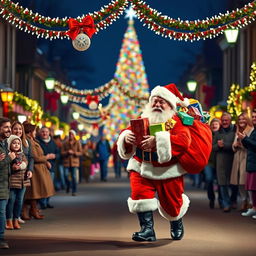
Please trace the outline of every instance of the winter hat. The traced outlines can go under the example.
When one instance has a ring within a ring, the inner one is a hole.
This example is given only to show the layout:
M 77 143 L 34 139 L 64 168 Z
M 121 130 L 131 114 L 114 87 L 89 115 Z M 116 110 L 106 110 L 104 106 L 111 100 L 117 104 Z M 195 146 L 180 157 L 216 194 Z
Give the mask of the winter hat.
M 69 132 L 73 134 L 75 137 L 76 135 L 76 134 L 75 130 L 71 129 Z
M 171 104 L 171 105 L 175 110 L 178 104 L 184 107 L 186 107 L 189 105 L 189 101 L 186 97 L 185 100 L 177 88 L 175 84 L 169 84 L 165 86 L 156 86 L 151 92 L 151 94 L 149 100 L 150 102 L 154 96 L 157 96 L 162 98 Z
M 10 136 L 7 140 L 8 150 L 11 151 L 10 149 L 11 143 L 14 141 L 12 140 L 18 139 L 19 140 L 21 145 L 20 152 L 22 152 L 22 142 L 20 138 L 21 137 L 19 137 L 15 135 L 10 135 Z

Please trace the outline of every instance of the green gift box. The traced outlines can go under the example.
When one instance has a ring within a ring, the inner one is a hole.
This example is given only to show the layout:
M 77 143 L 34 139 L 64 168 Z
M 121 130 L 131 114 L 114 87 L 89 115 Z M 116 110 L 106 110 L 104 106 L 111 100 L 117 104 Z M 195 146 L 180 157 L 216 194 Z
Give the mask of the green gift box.
M 193 117 L 189 115 L 184 112 L 178 112 L 178 115 L 180 119 L 181 119 L 183 124 L 186 125 L 193 125 L 194 117 Z
M 165 131 L 165 123 L 160 123 L 158 124 L 154 124 L 149 126 L 149 131 L 150 135 L 156 136 L 155 135 L 156 132 Z

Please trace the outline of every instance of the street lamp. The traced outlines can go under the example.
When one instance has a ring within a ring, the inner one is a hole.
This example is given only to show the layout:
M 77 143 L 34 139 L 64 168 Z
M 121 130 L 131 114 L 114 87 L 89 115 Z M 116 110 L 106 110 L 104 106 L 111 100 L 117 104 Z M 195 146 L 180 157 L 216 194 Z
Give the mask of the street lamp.
M 74 112 L 72 113 L 73 119 L 77 120 L 80 116 L 81 115 L 77 112 Z
M 64 94 L 63 93 L 60 97 L 62 104 L 67 104 L 68 100 L 69 100 L 69 96 Z
M 53 90 L 55 83 L 55 79 L 52 77 L 48 77 L 45 79 L 45 83 L 47 90 L 51 91 L 49 90 Z
M 224 31 L 224 32 L 226 39 L 229 44 L 233 44 L 236 43 L 238 37 L 239 31 L 239 29 L 235 28 L 231 28 Z
M 192 93 L 195 92 L 197 86 L 197 82 L 194 80 L 190 80 L 188 81 L 187 82 L 187 87 L 190 93 L 191 91 Z
M 27 116 L 25 115 L 18 115 L 17 117 L 19 122 L 22 123 L 26 121 L 27 120 Z
M 3 115 L 4 117 L 8 117 L 8 113 L 9 103 L 11 103 L 13 99 L 14 93 L 12 89 L 8 87 L 1 89 L 1 98 L 3 105 Z

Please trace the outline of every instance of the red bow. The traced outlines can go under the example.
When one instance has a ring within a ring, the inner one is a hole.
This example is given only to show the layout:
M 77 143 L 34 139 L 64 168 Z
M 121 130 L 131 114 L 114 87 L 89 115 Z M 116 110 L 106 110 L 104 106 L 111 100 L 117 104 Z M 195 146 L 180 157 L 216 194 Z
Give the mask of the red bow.
M 99 103 L 99 99 L 97 95 L 87 95 L 86 98 L 86 102 L 88 105 L 92 102 L 94 102 L 92 101 L 96 102 L 97 105 Z
M 96 31 L 94 23 L 94 21 L 91 16 L 88 15 L 82 19 L 82 22 L 79 22 L 71 17 L 68 21 L 69 31 L 66 32 L 66 33 L 73 41 L 77 36 L 81 31 L 82 31 L 88 35 L 91 39 L 92 36 Z

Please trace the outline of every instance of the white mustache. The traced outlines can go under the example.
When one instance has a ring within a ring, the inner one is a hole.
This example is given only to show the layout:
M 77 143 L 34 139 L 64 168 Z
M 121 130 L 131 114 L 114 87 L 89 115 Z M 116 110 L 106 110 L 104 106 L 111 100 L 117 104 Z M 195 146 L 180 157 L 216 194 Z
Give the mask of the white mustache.
M 151 110 L 155 111 L 155 110 L 163 112 L 163 110 L 161 108 L 155 107 Z

